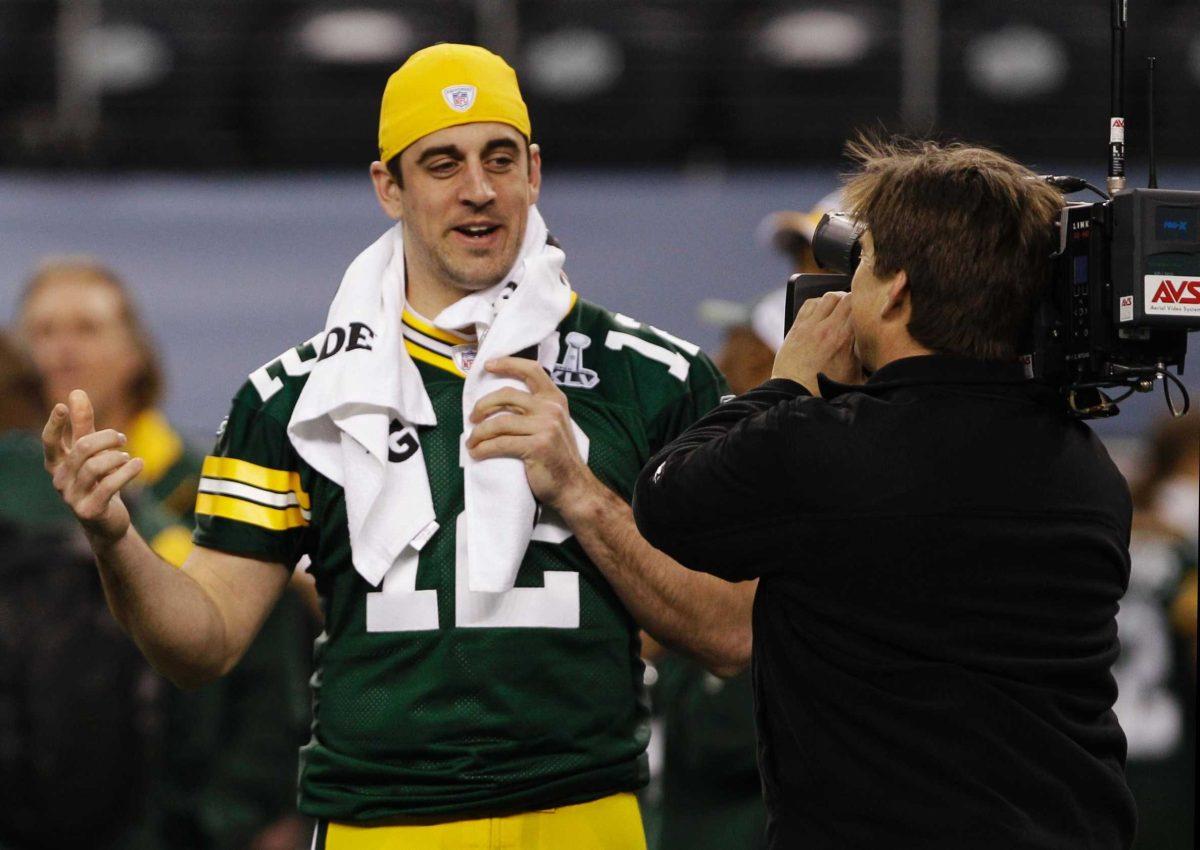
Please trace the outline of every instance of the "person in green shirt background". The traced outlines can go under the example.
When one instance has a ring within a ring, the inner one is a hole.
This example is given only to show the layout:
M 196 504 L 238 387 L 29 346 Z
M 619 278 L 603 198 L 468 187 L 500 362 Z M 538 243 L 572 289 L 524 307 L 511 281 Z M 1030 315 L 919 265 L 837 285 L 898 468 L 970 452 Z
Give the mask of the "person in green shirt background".
M 294 846 L 304 828 L 295 812 L 296 748 L 304 740 L 309 712 L 306 685 L 312 624 L 299 599 L 291 595 L 273 614 L 231 677 L 185 694 L 152 675 L 146 689 L 158 692 L 159 729 L 141 810 L 107 846 L 137 850 L 170 848 L 270 850 Z M 51 400 L 79 386 L 95 400 L 97 421 L 126 433 L 128 450 L 145 460 L 145 468 L 129 500 L 134 523 L 164 561 L 180 566 L 191 549 L 191 528 L 202 455 L 192 450 L 157 408 L 164 385 L 159 356 L 123 282 L 115 273 L 90 258 L 48 259 L 29 279 L 19 301 L 15 341 L 24 350 L 9 355 L 28 358 L 43 406 L 34 420 L 39 425 Z M 24 531 L 74 538 L 80 532 L 44 471 L 38 432 L 17 426 L 0 433 L 0 519 Z M 7 843 L 0 818 L 0 849 L 19 850 L 39 845 L 26 834 L 20 843 Z M 91 834 L 79 836 L 89 846 L 98 846 Z

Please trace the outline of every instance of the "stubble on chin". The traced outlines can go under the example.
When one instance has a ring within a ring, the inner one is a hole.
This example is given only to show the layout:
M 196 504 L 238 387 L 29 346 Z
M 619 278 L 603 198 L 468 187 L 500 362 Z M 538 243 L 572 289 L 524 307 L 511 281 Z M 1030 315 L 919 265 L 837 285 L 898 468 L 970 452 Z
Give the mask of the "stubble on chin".
M 455 288 L 466 291 L 473 292 L 481 291 L 501 282 L 509 267 L 500 269 L 492 265 L 484 266 L 480 264 L 472 268 L 464 264 L 456 264 L 448 262 L 443 258 L 439 263 L 444 279 L 451 283 Z
M 472 292 L 481 291 L 502 282 L 517 260 L 516 253 L 510 258 L 482 261 L 469 257 L 464 261 L 455 262 L 455 258 L 444 255 L 438 256 L 438 263 L 446 280 L 450 281 L 456 288 Z

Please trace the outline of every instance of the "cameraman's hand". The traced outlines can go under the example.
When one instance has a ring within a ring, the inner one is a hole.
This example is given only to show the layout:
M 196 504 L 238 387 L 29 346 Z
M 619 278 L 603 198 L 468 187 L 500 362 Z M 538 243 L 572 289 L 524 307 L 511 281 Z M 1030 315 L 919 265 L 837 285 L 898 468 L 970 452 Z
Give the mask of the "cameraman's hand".
M 843 292 L 829 292 L 818 298 L 809 299 L 803 303 L 774 361 L 772 378 L 786 378 L 799 383 L 814 394 L 818 393 L 817 375 L 822 372 L 829 378 L 843 383 L 854 384 L 862 382 L 862 369 L 853 349 L 853 331 L 850 319 L 851 294 Z
M 93 407 L 86 393 L 76 389 L 69 394 L 68 403 L 55 405 L 42 434 L 46 471 L 51 474 L 54 485 L 93 541 L 93 546 L 117 543 L 130 527 L 130 517 L 118 491 L 131 481 L 143 468 L 141 458 L 132 458 L 122 450 L 126 437 L 112 429 L 95 432 Z

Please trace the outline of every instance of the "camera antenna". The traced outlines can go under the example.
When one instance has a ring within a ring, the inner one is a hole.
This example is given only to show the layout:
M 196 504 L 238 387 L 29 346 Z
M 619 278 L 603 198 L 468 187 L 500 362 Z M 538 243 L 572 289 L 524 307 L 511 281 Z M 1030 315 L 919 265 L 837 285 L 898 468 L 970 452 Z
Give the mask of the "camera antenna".
M 1109 140 L 1108 174 L 1106 182 L 1109 196 L 1125 189 L 1125 141 L 1124 94 L 1124 52 L 1127 21 L 1127 0 L 1111 0 L 1111 25 L 1112 29 Z
M 1158 187 L 1157 181 L 1155 143 L 1155 75 L 1156 57 L 1150 56 L 1148 60 L 1147 74 L 1148 78 L 1148 125 L 1147 132 L 1149 163 L 1149 171 L 1148 188 L 1154 189 Z

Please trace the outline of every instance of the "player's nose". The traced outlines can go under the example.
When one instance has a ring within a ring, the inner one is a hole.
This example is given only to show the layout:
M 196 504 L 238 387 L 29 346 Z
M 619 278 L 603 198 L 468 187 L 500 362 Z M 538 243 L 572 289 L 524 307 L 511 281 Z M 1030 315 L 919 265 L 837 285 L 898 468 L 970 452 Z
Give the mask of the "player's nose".
M 463 202 L 477 208 L 485 206 L 495 199 L 496 194 L 488 174 L 481 162 L 472 162 L 468 161 L 464 170 L 459 195 Z

